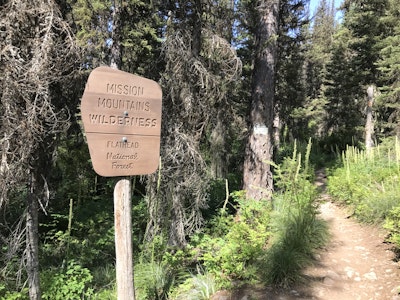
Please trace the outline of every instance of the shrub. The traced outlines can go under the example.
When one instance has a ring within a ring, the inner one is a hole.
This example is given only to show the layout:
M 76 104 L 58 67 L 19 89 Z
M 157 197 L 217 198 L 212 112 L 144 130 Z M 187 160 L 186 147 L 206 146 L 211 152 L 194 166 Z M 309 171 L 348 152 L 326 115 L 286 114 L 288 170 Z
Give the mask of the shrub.
M 398 184 L 398 179 L 400 174 L 399 170 L 400 146 L 397 140 L 390 139 L 384 142 L 382 146 L 379 146 L 367 152 L 353 147 L 348 147 L 346 151 L 342 154 L 341 160 L 342 166 L 336 169 L 328 179 L 328 190 L 335 200 L 347 204 L 353 209 L 354 213 L 359 220 L 369 223 L 382 223 L 393 207 L 397 206 L 400 196 L 400 188 Z
M 42 298 L 52 300 L 64 300 L 89 299 L 93 295 L 93 290 L 89 287 L 93 278 L 89 270 L 79 265 L 75 261 L 71 260 L 68 264 L 65 270 L 48 270 L 41 273 L 41 280 L 43 292 Z
M 29 299 L 28 295 L 28 291 L 27 288 L 25 288 L 21 291 L 20 292 L 16 292 L 8 291 L 5 285 L 1 283 L 0 284 L 0 300 L 25 300 Z
M 250 281 L 257 278 L 255 264 L 267 245 L 270 234 L 268 228 L 270 221 L 270 216 L 271 206 L 270 202 L 249 200 L 245 199 L 243 192 L 237 192 L 232 194 L 235 202 L 238 203 L 236 216 L 227 215 L 224 211 L 214 220 L 213 226 L 208 234 L 199 235 L 194 241 L 198 242 L 193 246 L 200 251 L 198 259 L 204 266 L 208 272 L 217 278 L 217 283 L 221 286 L 228 286 L 232 280 L 237 280 Z
M 389 241 L 395 244 L 397 248 L 400 248 L 400 206 L 395 206 L 389 213 L 385 221 L 384 227 L 390 231 Z

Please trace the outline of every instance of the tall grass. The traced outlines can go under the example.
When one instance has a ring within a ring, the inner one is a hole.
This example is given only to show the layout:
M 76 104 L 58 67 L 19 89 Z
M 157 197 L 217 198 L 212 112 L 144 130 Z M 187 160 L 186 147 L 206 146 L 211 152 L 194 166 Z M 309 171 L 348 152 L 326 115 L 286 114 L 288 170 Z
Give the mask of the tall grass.
M 396 138 L 392 138 L 386 140 L 378 146 L 372 149 L 368 152 L 354 147 L 349 147 L 341 154 L 341 166 L 333 171 L 332 175 L 328 177 L 328 191 L 337 201 L 347 204 L 353 211 L 355 216 L 360 220 L 367 223 L 384 224 L 395 236 L 400 224 L 400 210 L 396 208 L 400 207 L 400 141 Z
M 285 159 L 281 165 L 276 167 L 277 178 L 276 179 L 279 190 L 274 195 L 273 203 L 274 209 L 271 226 L 273 233 L 271 240 L 270 247 L 263 257 L 261 265 L 262 267 L 263 280 L 268 284 L 283 286 L 288 286 L 302 279 L 302 272 L 305 267 L 313 263 L 316 251 L 326 243 L 329 237 L 326 223 L 318 218 L 317 192 L 314 184 L 308 181 L 310 168 L 309 163 L 309 157 L 311 150 L 311 140 L 307 147 L 304 161 L 306 165 L 302 167 L 302 154 L 297 152 L 296 146 L 294 148 L 293 155 Z
M 134 273 L 134 278 L 136 294 L 136 298 L 139 300 L 157 299 L 159 300 L 168 299 L 168 294 L 170 290 L 174 283 L 175 275 L 170 266 L 164 262 L 160 262 L 154 260 L 147 262 L 140 262 L 136 265 Z
M 185 281 L 178 286 L 172 291 L 170 299 L 179 300 L 206 300 L 210 299 L 213 294 L 217 292 L 217 284 L 214 276 L 207 272 L 198 272 L 198 274 L 189 276 Z
M 356 216 L 362 221 L 372 223 L 379 223 L 383 222 L 386 216 L 391 209 L 398 204 L 400 199 L 399 173 L 400 167 L 400 152 L 399 141 L 396 139 L 390 139 L 368 152 L 354 147 L 349 147 L 343 152 L 341 161 L 342 166 L 334 171 L 332 175 L 328 177 L 328 191 L 336 200 L 351 206 Z

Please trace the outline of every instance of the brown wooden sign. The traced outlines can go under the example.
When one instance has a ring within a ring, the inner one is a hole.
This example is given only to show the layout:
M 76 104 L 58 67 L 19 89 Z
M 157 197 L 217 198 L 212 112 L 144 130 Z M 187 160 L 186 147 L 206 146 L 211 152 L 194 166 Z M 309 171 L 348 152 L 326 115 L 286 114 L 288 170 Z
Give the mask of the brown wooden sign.
M 121 176 L 140 175 L 153 173 L 158 167 L 159 159 L 161 120 L 162 92 L 160 86 L 154 81 L 109 67 L 98 67 L 90 73 L 81 102 L 81 111 L 84 128 L 86 135 L 93 167 L 97 174 L 104 176 Z

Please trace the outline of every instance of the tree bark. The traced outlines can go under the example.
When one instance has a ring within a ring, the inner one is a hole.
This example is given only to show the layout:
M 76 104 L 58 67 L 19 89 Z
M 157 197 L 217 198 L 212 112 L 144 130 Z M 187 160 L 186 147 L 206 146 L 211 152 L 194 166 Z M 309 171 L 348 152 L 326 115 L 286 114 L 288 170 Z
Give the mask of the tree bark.
M 114 190 L 114 212 L 115 234 L 116 262 L 116 271 L 117 295 L 119 300 L 135 300 L 133 264 L 132 243 L 131 200 L 131 184 L 129 179 L 121 179 L 116 183 Z
M 272 196 L 273 186 L 272 171 L 269 163 L 272 159 L 273 155 L 273 118 L 275 86 L 275 69 L 277 50 L 277 41 L 278 19 L 279 0 L 261 0 L 256 8 L 257 16 L 257 22 L 255 34 L 256 39 L 254 64 L 252 82 L 252 99 L 250 117 L 250 130 L 245 155 L 243 181 L 247 197 L 258 200 L 263 199 L 268 199 Z
M 112 31 L 111 35 L 112 43 L 110 51 L 111 51 L 110 66 L 111 67 L 117 69 L 121 69 L 122 62 L 121 39 L 122 24 L 121 13 L 121 6 L 118 0 L 116 0 L 112 3 L 114 4 L 112 15 Z
M 32 171 L 30 181 L 28 185 L 27 203 L 26 224 L 26 258 L 27 272 L 29 291 L 29 296 L 30 300 L 36 300 L 41 299 L 40 283 L 39 268 L 39 261 L 38 224 L 38 210 L 39 208 L 37 196 L 37 181 L 33 172 Z
M 211 176 L 215 179 L 221 178 L 225 178 L 226 174 L 226 167 L 227 163 L 226 158 L 226 132 L 227 128 L 223 121 L 223 111 L 217 112 L 217 118 L 216 123 L 214 127 L 211 132 L 210 139 L 210 162 Z
M 195 10 L 194 8 L 193 22 L 192 41 L 192 45 L 191 49 L 192 55 L 193 57 L 197 57 L 200 55 L 201 47 L 202 22 L 201 15 L 202 17 L 202 1 L 200 0 L 196 0 L 195 2 L 194 0 Z
M 372 108 L 374 100 L 374 95 L 375 89 L 373 85 L 369 85 L 367 89 L 367 103 L 366 114 L 365 135 L 365 145 L 367 153 L 371 150 L 374 144 L 373 141 L 374 126 L 373 119 L 373 110 Z

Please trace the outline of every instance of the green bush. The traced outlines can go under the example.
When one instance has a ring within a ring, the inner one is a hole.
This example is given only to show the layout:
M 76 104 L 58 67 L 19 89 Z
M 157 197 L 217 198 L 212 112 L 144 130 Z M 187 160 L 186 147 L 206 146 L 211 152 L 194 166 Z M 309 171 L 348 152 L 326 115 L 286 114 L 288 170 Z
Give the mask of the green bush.
M 6 286 L 4 284 L 0 283 L 0 300 L 25 300 L 29 299 L 28 295 L 28 291 L 27 288 L 25 288 L 21 291 L 20 292 L 16 292 L 8 291 Z
M 316 217 L 318 213 L 316 200 L 318 194 L 314 185 L 308 180 L 313 180 L 313 170 L 308 161 L 312 144 L 308 144 L 303 162 L 300 154 L 294 153 L 291 157 L 284 159 L 280 166 L 275 165 L 277 177 L 277 189 L 273 201 L 258 201 L 246 199 L 244 190 L 231 193 L 228 205 L 223 200 L 224 206 L 216 215 L 210 214 L 210 219 L 202 231 L 191 237 L 186 247 L 179 249 L 167 246 L 166 239 L 160 236 L 154 239 L 141 254 L 141 262 L 135 266 L 135 285 L 138 299 L 207 299 L 215 291 L 222 288 L 231 288 L 233 283 L 259 283 L 260 279 L 264 282 L 279 285 L 289 285 L 299 278 L 304 267 L 310 264 L 316 251 L 328 240 L 327 225 Z M 233 213 L 225 207 L 235 208 Z M 219 199 L 223 198 L 221 193 Z
M 193 247 L 198 249 L 198 259 L 204 266 L 208 272 L 217 278 L 217 281 L 220 286 L 228 286 L 234 280 L 250 281 L 257 278 L 255 264 L 267 245 L 270 234 L 268 228 L 270 221 L 271 204 L 267 201 L 257 201 L 245 199 L 243 192 L 237 192 L 232 194 L 235 202 L 238 203 L 236 216 L 234 217 L 222 211 L 220 215 L 214 219 L 213 225 L 207 234 L 200 235 L 193 239 Z
M 399 248 L 400 250 L 400 206 L 395 206 L 389 213 L 385 221 L 384 227 L 390 231 L 389 241 L 395 244 L 397 248 Z
M 41 279 L 42 289 L 43 291 L 42 298 L 52 300 L 64 300 L 89 299 L 93 294 L 93 289 L 89 287 L 91 285 L 93 277 L 88 269 L 81 266 L 74 261 L 71 260 L 68 264 L 65 270 L 47 270 L 41 273 Z

